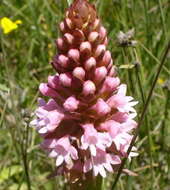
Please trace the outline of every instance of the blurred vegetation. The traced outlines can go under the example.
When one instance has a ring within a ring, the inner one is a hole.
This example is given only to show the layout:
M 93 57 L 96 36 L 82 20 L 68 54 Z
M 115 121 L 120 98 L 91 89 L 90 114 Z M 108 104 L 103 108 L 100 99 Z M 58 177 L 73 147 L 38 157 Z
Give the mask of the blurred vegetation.
M 55 164 L 53 160 L 48 158 L 46 154 L 39 148 L 40 139 L 35 130 L 29 127 L 29 123 L 31 119 L 31 114 L 36 106 L 36 102 L 38 95 L 38 87 L 41 82 L 47 80 L 48 73 L 53 75 L 54 71 L 48 63 L 56 53 L 55 40 L 59 35 L 58 25 L 64 16 L 64 12 L 70 1 L 62 0 L 0 0 L 0 18 L 7 17 L 14 21 L 19 19 L 23 22 L 16 30 L 7 35 L 0 31 L 0 40 L 1 44 L 0 49 L 0 190 L 58 190 L 67 189 L 67 186 L 62 177 L 58 177 L 53 179 L 47 179 L 47 177 L 54 169 Z M 96 4 L 100 18 L 108 31 L 109 39 L 109 48 L 111 51 L 114 59 L 114 63 L 118 68 L 118 72 L 122 81 L 128 85 L 128 94 L 133 96 L 139 103 L 137 107 L 138 113 L 140 114 L 149 91 L 159 64 L 161 59 L 162 54 L 170 38 L 170 0 L 94 0 L 90 2 Z M 136 145 L 139 150 L 139 156 L 125 166 L 139 176 L 129 176 L 122 174 L 117 187 L 118 190 L 170 190 L 170 156 L 169 152 L 170 148 L 170 89 L 164 84 L 170 77 L 170 53 L 169 53 L 153 94 L 151 102 L 146 116 L 140 131 L 139 137 Z M 127 32 L 133 28 L 135 33 L 132 39 L 138 43 L 134 47 L 120 47 L 117 42 L 117 36 L 120 31 Z M 108 190 L 110 182 L 113 183 L 114 175 L 110 175 L 104 181 L 103 190 Z

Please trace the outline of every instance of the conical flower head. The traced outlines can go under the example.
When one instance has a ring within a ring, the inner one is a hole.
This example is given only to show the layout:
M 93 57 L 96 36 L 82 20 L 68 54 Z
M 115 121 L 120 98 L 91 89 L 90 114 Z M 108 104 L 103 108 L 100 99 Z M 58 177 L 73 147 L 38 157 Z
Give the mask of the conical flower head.
M 42 95 L 50 97 L 47 103 L 43 99 L 39 99 L 39 106 L 35 112 L 37 117 L 32 123 L 44 139 L 42 146 L 48 152 L 50 157 L 54 157 L 56 160 L 57 173 L 69 174 L 70 178 L 78 177 L 83 177 L 87 173 L 91 173 L 95 176 L 100 175 L 106 178 L 106 171 L 112 172 L 116 170 L 120 164 L 122 158 L 127 156 L 127 151 L 133 136 L 131 132 L 137 125 L 133 119 L 136 115 L 136 110 L 132 107 L 138 102 L 134 102 L 132 97 L 126 95 L 126 85 L 122 84 L 116 74 L 115 68 L 112 60 L 110 51 L 107 50 L 107 34 L 106 30 L 101 24 L 96 12 L 95 7 L 86 0 L 75 0 L 71 7 L 67 10 L 64 21 L 60 23 L 61 37 L 56 40 L 58 52 L 51 63 L 57 73 L 53 76 L 49 76 L 47 83 L 40 84 L 40 91 Z M 129 156 L 135 156 L 136 152 L 131 152 Z

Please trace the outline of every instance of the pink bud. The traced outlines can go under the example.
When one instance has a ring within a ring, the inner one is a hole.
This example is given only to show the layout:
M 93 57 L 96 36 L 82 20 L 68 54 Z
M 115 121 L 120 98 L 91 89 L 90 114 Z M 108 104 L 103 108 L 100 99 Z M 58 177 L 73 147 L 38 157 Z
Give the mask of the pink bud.
M 98 45 L 95 52 L 95 57 L 99 57 L 99 56 L 103 55 L 106 49 L 106 46 L 104 45 Z
M 81 67 L 76 67 L 73 71 L 73 76 L 81 80 L 84 80 L 85 76 L 85 72 L 83 68 Z
M 78 108 L 79 102 L 74 96 L 70 96 L 72 97 L 67 98 L 63 105 L 66 110 L 69 111 L 74 111 Z
M 93 24 L 93 30 L 97 30 L 99 28 L 100 24 L 100 20 L 98 19 L 96 19 Z
M 114 66 L 112 66 L 109 72 L 108 76 L 113 77 L 115 77 L 117 73 L 116 72 L 116 67 Z
M 55 76 L 48 76 L 48 84 L 51 88 L 58 89 L 59 87 L 59 76 L 57 75 L 53 75 Z
M 77 43 L 75 44 L 83 42 L 85 38 L 84 33 L 80 30 L 77 29 L 73 31 L 73 35 L 75 40 L 74 39 L 74 43 Z
M 99 36 L 98 32 L 91 32 L 88 37 L 88 41 L 92 43 L 96 41 L 97 40 Z
M 68 18 L 66 18 L 65 21 L 66 24 L 69 29 L 73 29 L 73 25 L 72 21 Z
M 107 66 L 107 64 L 108 66 L 111 60 L 111 55 L 110 51 L 106 51 L 102 59 L 102 61 L 103 65 Z
M 113 66 L 113 61 L 112 58 L 109 64 L 108 63 L 107 69 L 110 70 Z
M 91 81 L 89 80 L 85 82 L 84 81 L 83 88 L 83 93 L 85 96 L 94 94 L 96 90 L 95 84 Z
M 40 92 L 45 96 L 49 96 L 54 98 L 58 96 L 58 93 L 47 85 L 47 83 L 41 83 L 39 87 Z
M 85 132 L 87 128 L 88 131 L 88 129 L 92 129 L 93 130 L 94 129 L 94 125 L 90 123 L 85 124 L 81 125 Z
M 96 66 L 96 62 L 95 58 L 91 57 L 85 62 L 84 66 L 87 71 L 89 71 L 91 68 Z
M 57 61 L 61 67 L 66 68 L 68 67 L 68 63 L 69 61 L 68 57 L 67 57 L 64 55 L 59 55 Z
M 109 113 L 110 113 L 111 109 L 108 105 L 103 99 L 99 98 L 97 101 L 97 103 L 92 107 L 93 111 L 94 109 L 98 115 L 99 116 L 103 116 Z
M 56 59 L 55 58 L 53 62 L 51 62 L 51 64 L 53 67 L 57 72 L 57 73 L 61 73 L 65 71 L 64 70 L 58 63 L 58 60 Z
M 63 39 L 64 37 L 65 42 L 69 44 L 70 46 L 73 42 L 74 38 L 71 34 L 67 33 L 65 33 Z
M 101 25 L 99 33 L 100 37 L 102 40 L 106 37 L 107 33 L 106 29 L 102 26 Z
M 117 76 L 116 78 L 112 77 L 106 77 L 105 81 L 104 81 L 102 89 L 99 91 L 102 93 L 108 92 L 112 92 L 120 83 L 120 80 Z
M 65 44 L 63 39 L 62 38 L 58 38 L 56 42 L 57 47 L 58 49 L 63 51 L 67 49 L 67 48 Z
M 106 47 L 108 44 L 108 38 L 106 36 L 103 43 Z
M 66 29 L 65 26 L 64 22 L 61 22 L 59 26 L 62 33 L 63 32 L 64 33 Z
M 96 68 L 95 73 L 94 79 L 96 83 L 98 83 L 102 81 L 106 76 L 107 75 L 107 71 L 106 67 L 103 66 L 101 67 Z
M 68 57 L 74 61 L 77 62 L 79 61 L 80 55 L 79 51 L 76 49 L 70 49 L 68 53 Z
M 90 43 L 86 41 L 87 42 L 82 42 L 80 46 L 80 52 L 81 52 L 87 55 L 91 53 L 92 47 L 91 49 L 91 44 Z
M 71 87 L 72 79 L 69 73 L 64 73 L 59 75 L 59 79 L 61 83 L 64 87 Z

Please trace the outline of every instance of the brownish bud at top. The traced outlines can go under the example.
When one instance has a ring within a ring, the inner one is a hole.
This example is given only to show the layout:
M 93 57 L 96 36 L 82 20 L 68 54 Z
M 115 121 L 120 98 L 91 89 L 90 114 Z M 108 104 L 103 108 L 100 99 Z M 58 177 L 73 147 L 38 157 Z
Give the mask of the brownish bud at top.
M 75 0 L 71 6 L 68 10 L 68 17 L 76 23 L 76 27 L 78 27 L 78 28 L 82 26 L 83 25 L 87 25 L 94 22 L 97 16 L 96 13 L 95 7 L 93 5 L 89 4 L 87 0 Z

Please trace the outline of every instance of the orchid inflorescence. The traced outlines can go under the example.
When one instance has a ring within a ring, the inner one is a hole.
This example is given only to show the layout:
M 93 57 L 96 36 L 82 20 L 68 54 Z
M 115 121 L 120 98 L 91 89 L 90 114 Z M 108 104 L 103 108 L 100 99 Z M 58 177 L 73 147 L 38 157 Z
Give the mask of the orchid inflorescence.
M 110 51 L 106 49 L 108 42 L 106 29 L 102 25 L 96 13 L 96 8 L 86 0 L 75 0 L 66 13 L 64 21 L 60 23 L 60 29 L 63 36 L 56 41 L 58 53 L 54 58 L 51 64 L 57 73 L 48 77 L 48 82 L 40 84 L 39 89 L 42 95 L 50 98 L 47 102 L 41 98 L 38 100 L 39 106 L 35 112 L 37 118 L 30 123 L 36 126 L 37 130 L 44 140 L 40 146 L 47 151 L 50 157 L 55 158 L 56 162 L 56 174 L 65 174 L 71 178 L 80 178 L 91 172 L 96 177 L 99 173 L 103 178 L 107 175 L 106 171 L 113 172 L 119 168 L 122 158 L 127 156 L 127 151 L 133 137 L 132 130 L 138 126 L 134 119 L 137 115 L 133 106 L 138 103 L 131 97 L 126 95 L 126 85 L 120 83 L 120 79 L 117 76 L 115 67 L 114 67 Z M 135 146 L 129 156 L 129 158 L 137 155 Z

